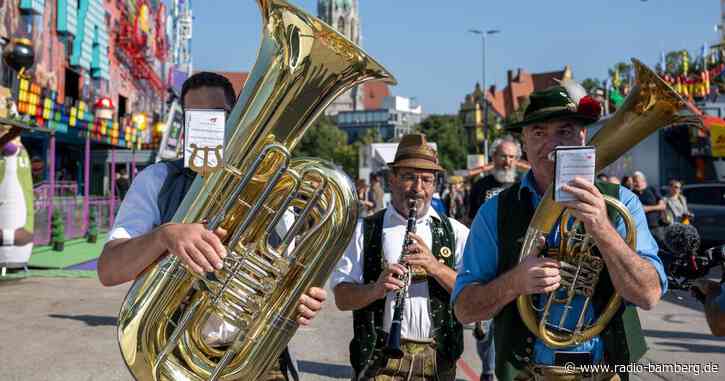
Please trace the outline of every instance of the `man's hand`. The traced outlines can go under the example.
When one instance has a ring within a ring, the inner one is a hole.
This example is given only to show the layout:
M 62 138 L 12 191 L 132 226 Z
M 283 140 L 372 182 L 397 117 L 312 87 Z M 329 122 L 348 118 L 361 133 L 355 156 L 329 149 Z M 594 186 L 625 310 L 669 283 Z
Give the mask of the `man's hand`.
M 158 230 L 161 242 L 169 253 L 178 257 L 193 271 L 202 274 L 205 272 L 211 272 L 223 268 L 223 260 L 226 256 L 226 250 L 220 241 L 227 233 L 222 229 L 218 229 L 214 232 L 208 231 L 203 224 L 177 224 L 169 223 L 161 226 Z
M 384 298 L 387 293 L 392 291 L 396 291 L 404 287 L 404 282 L 398 278 L 403 276 L 406 272 L 406 268 L 400 264 L 394 263 L 395 264 L 390 264 L 388 268 L 381 272 L 375 284 L 375 293 L 378 299 Z
M 409 233 L 413 241 L 407 248 L 408 255 L 405 258 L 406 263 L 412 266 L 415 265 L 423 267 L 427 273 L 433 276 L 437 274 L 443 264 L 439 263 L 433 255 L 421 237 L 413 233 Z
M 528 256 L 517 265 L 514 269 L 517 273 L 515 279 L 521 280 L 517 284 L 519 287 L 518 294 L 522 294 L 527 295 L 532 294 L 553 292 L 559 288 L 561 277 L 559 273 L 559 262 L 553 259 Z
M 297 323 L 302 326 L 309 326 L 311 322 L 320 310 L 327 297 L 326 291 L 324 289 L 317 287 L 311 287 L 306 294 L 304 294 L 300 297 L 298 309 L 299 315 L 297 319 Z
M 563 190 L 570 193 L 576 197 L 578 201 L 561 202 L 561 204 L 571 210 L 572 215 L 583 223 L 587 232 L 588 232 L 596 239 L 605 234 L 609 234 L 613 229 L 608 217 L 606 207 L 606 203 L 602 195 L 593 183 L 588 182 L 581 178 L 577 177 L 572 181 L 563 186 Z

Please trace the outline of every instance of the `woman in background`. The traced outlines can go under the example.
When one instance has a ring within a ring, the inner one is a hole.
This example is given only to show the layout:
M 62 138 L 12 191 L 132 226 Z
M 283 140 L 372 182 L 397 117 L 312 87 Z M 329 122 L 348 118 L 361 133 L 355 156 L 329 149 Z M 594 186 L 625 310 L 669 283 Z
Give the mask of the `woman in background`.
M 674 179 L 669 182 L 670 188 L 670 192 L 669 196 L 665 197 L 667 221 L 671 223 L 689 223 L 689 220 L 694 216 L 689 210 L 685 196 L 681 193 L 682 183 L 678 180 Z
M 362 218 L 366 217 L 374 212 L 375 204 L 367 198 L 369 188 L 366 183 L 365 179 L 359 178 L 356 181 L 356 190 L 358 198 L 360 205 L 360 213 L 359 217 Z

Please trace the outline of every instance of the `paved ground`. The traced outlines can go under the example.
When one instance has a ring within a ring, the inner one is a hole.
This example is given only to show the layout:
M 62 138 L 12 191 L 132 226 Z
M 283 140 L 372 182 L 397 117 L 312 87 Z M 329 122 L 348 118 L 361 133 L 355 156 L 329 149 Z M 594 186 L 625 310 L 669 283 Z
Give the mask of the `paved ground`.
M 22 280 L 0 281 L 0 380 L 132 380 L 121 359 L 116 340 L 116 314 L 128 286 L 104 288 L 94 279 L 27 278 Z M 725 380 L 725 339 L 710 337 L 700 306 L 687 296 L 679 300 L 677 292 L 673 292 L 652 311 L 640 313 L 650 349 L 644 361 L 656 364 L 668 363 L 715 364 L 720 368 L 719 374 L 669 373 L 665 372 L 640 374 L 634 379 L 653 380 Z M 302 380 L 349 380 L 350 369 L 347 365 L 347 347 L 351 334 L 350 314 L 337 311 L 330 302 L 312 327 L 300 331 L 291 344 L 292 351 L 298 356 L 303 373 Z M 471 337 L 467 330 L 464 360 L 475 372 L 480 369 Z M 459 379 L 466 380 L 467 373 L 459 369 Z

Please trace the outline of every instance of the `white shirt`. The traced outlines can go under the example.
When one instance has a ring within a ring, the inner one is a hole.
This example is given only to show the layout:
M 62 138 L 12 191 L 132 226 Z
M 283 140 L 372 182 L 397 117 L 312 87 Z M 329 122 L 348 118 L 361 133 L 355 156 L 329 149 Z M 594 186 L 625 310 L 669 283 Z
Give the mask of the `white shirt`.
M 164 183 L 168 173 L 167 165 L 163 163 L 156 163 L 139 172 L 132 182 L 115 218 L 113 226 L 108 236 L 108 241 L 124 238 L 133 238 L 148 233 L 154 228 L 160 225 L 160 211 L 157 203 L 160 190 Z
M 401 328 L 401 337 L 409 339 L 426 339 L 431 337 L 431 329 L 428 281 L 411 284 L 402 317 Z M 343 256 L 338 263 L 330 279 L 330 287 L 334 289 L 339 284 L 343 282 L 358 284 L 363 284 L 363 252 L 364 248 L 363 221 L 358 221 L 354 235 Z M 402 250 L 404 237 L 407 226 L 407 218 L 398 213 L 393 207 L 388 207 L 383 218 L 382 246 L 383 256 L 387 263 L 398 263 Z M 456 246 L 454 251 L 456 271 L 460 268 L 463 250 L 468 236 L 469 229 L 459 222 L 453 219 L 449 219 L 456 239 Z M 428 247 L 432 249 L 431 218 L 441 219 L 433 208 L 429 207 L 427 213 L 416 221 L 416 234 L 420 236 Z M 395 292 L 389 292 L 386 297 L 383 326 L 383 330 L 389 332 L 395 303 Z

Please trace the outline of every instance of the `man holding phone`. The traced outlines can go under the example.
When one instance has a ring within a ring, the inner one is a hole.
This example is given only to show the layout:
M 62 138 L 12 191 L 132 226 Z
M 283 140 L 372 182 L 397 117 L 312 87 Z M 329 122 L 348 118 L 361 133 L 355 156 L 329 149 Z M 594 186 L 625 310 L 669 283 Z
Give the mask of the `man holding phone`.
M 593 183 L 578 177 L 563 186 L 563 190 L 573 195 L 575 200 L 562 203 L 582 222 L 586 230 L 593 238 L 605 264 L 599 278 L 611 279 L 598 286 L 593 299 L 608 298 L 615 290 L 624 298 L 626 308 L 620 308 L 600 335 L 572 347 L 555 349 L 548 347 L 525 328 L 516 306 L 516 298 L 522 295 L 532 295 L 539 308 L 546 299 L 541 295 L 560 289 L 560 262 L 548 256 L 546 251 L 556 251 L 560 240 L 557 224 L 547 237 L 541 237 L 542 256 L 526 258 L 519 263 L 520 247 L 524 237 L 515 232 L 525 231 L 547 188 L 555 181 L 555 163 L 551 154 L 559 146 L 584 146 L 588 129 L 600 116 L 600 105 L 572 80 L 557 86 L 532 94 L 522 122 L 508 126 L 511 131 L 522 132 L 525 151 L 532 167 L 523 179 L 498 195 L 480 209 L 473 222 L 452 297 L 457 318 L 464 324 L 494 318 L 496 351 L 496 375 L 499 380 L 515 380 L 539 379 L 546 372 L 554 371 L 558 374 L 572 374 L 564 368 L 566 364 L 626 364 L 638 361 L 646 349 L 638 318 L 633 305 L 649 310 L 658 302 L 667 287 L 667 279 L 661 262 L 657 255 L 658 248 L 648 229 L 641 203 L 631 191 L 613 184 Z M 622 221 L 610 222 L 603 193 L 619 199 L 628 209 L 636 223 L 637 246 L 635 251 L 628 247 L 622 237 L 626 230 Z M 590 324 L 597 318 L 599 299 L 586 306 L 585 324 Z M 620 376 L 615 373 L 611 372 L 594 374 L 582 379 L 601 380 L 618 380 Z M 564 323 L 567 329 L 573 329 L 577 324 L 579 309 L 568 313 Z M 552 312 L 558 324 L 563 308 L 560 304 Z M 581 297 L 576 295 L 574 307 L 583 305 Z

